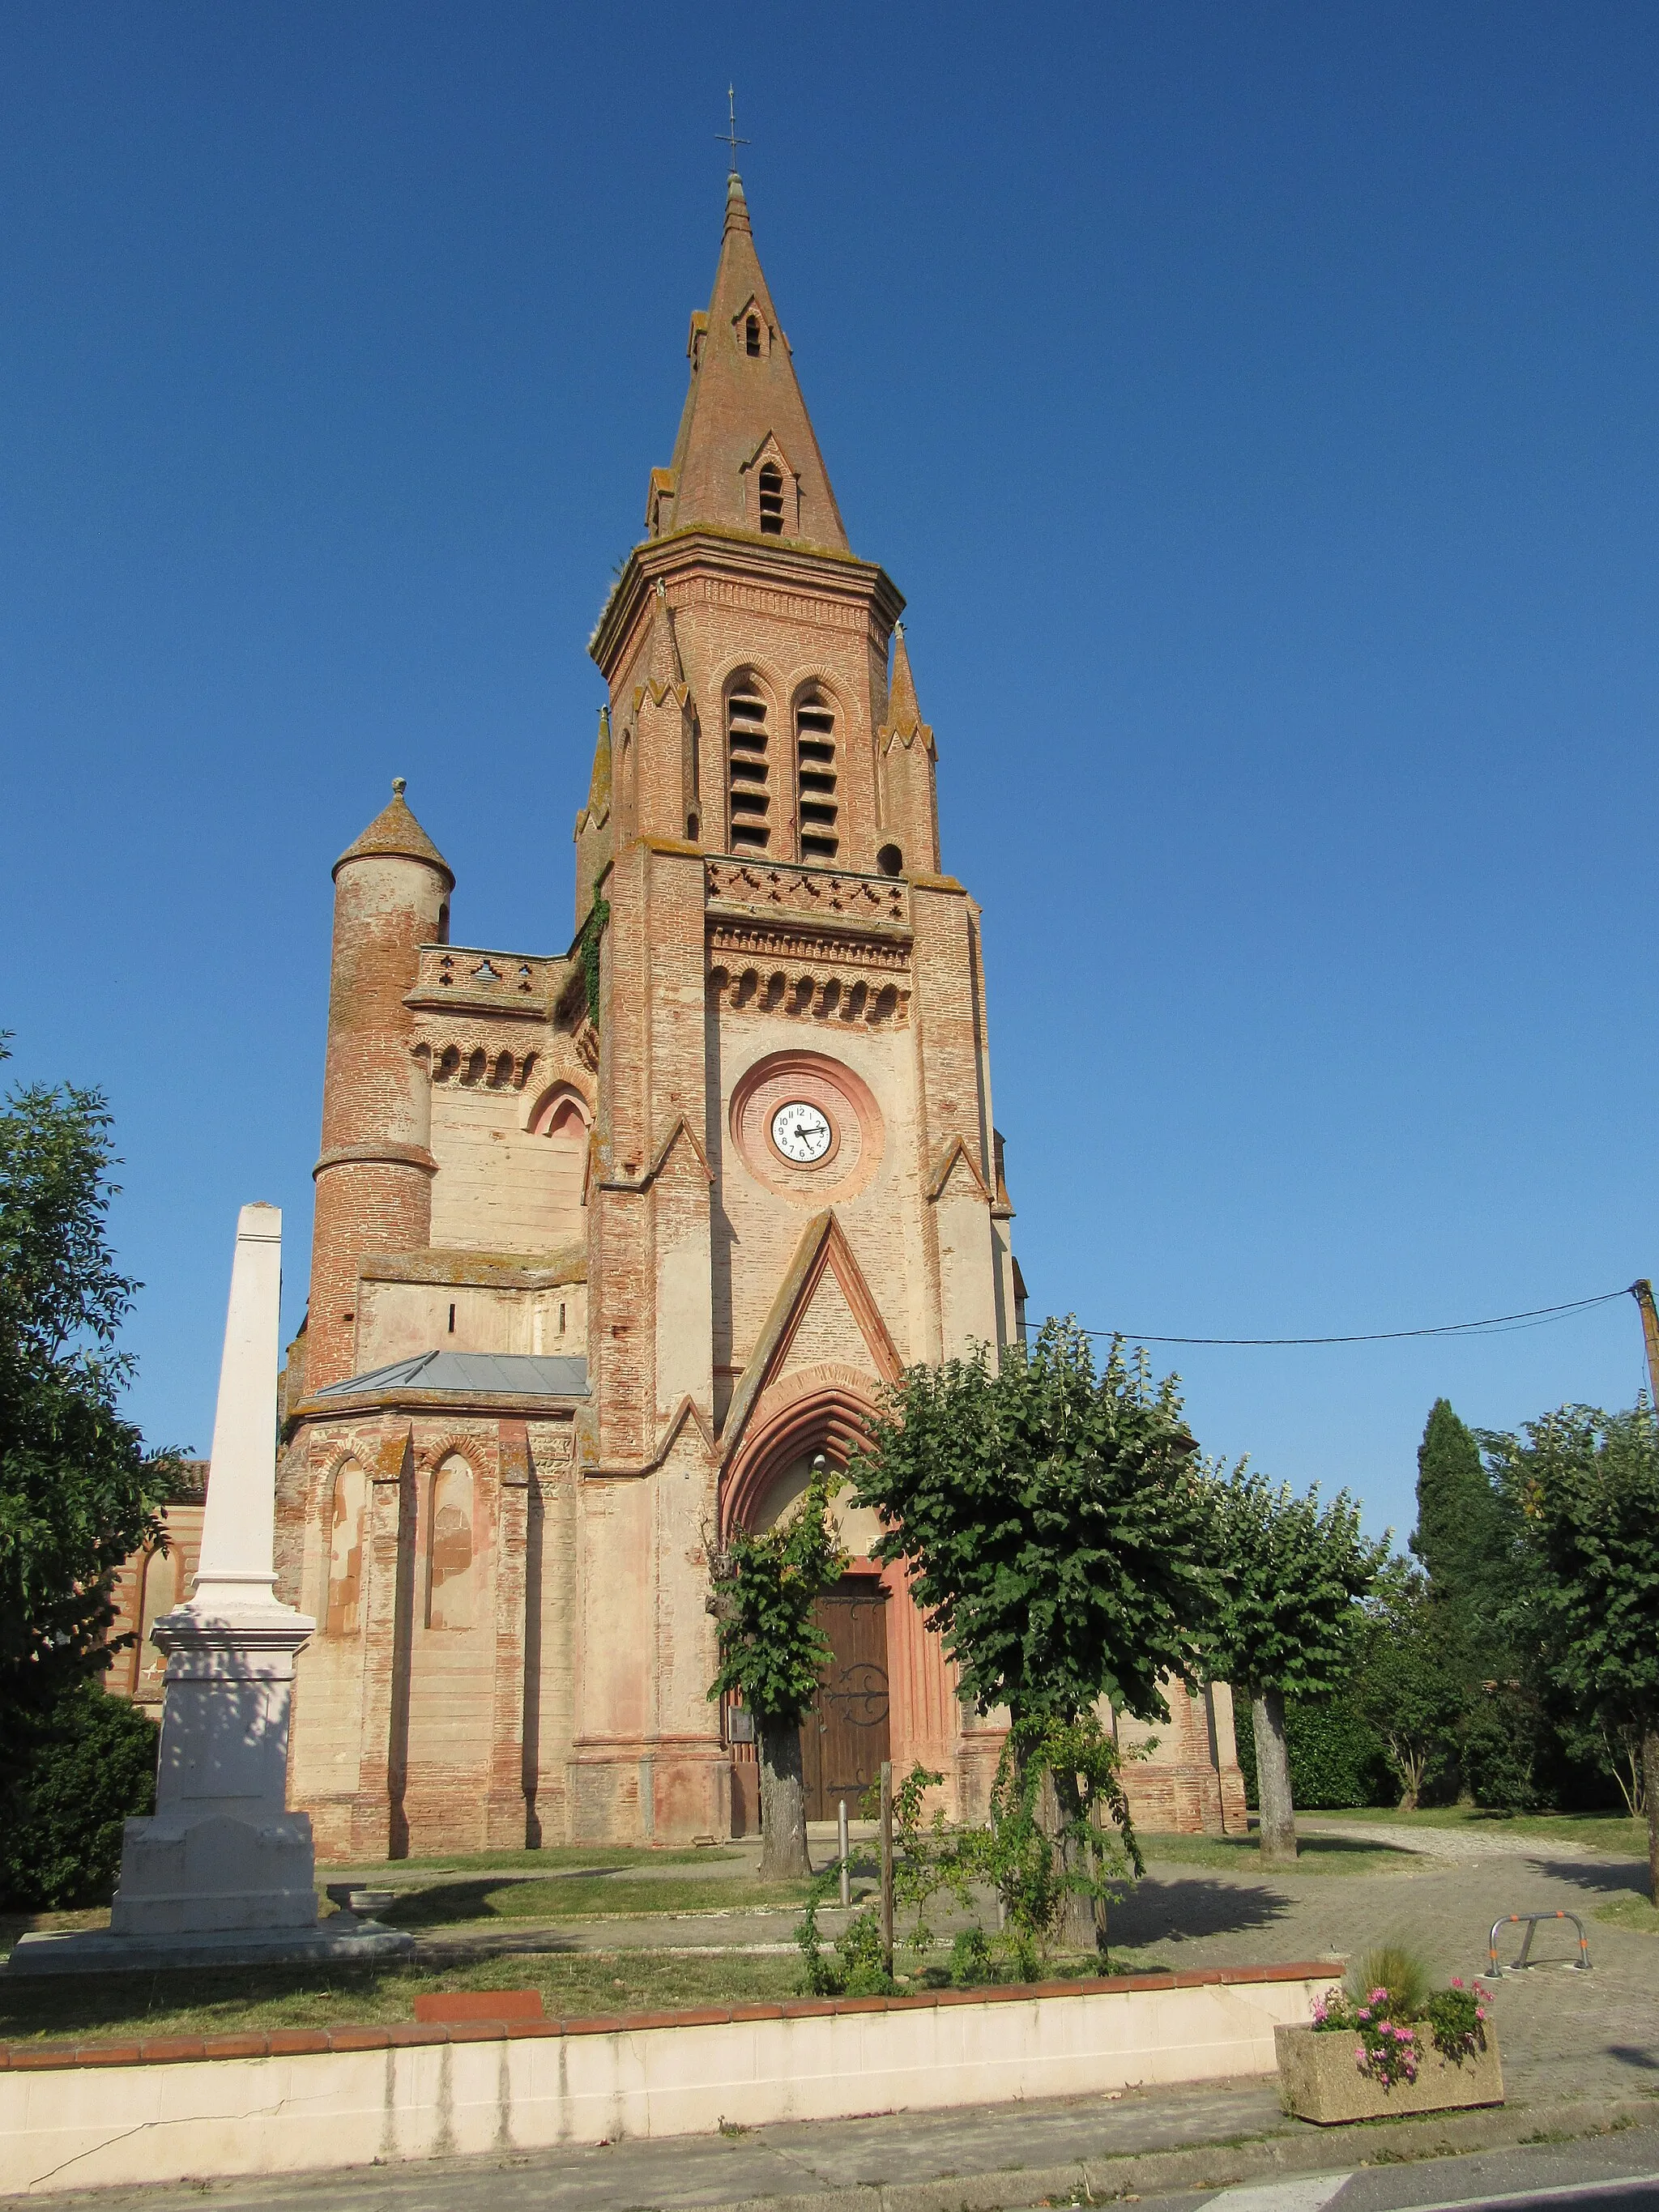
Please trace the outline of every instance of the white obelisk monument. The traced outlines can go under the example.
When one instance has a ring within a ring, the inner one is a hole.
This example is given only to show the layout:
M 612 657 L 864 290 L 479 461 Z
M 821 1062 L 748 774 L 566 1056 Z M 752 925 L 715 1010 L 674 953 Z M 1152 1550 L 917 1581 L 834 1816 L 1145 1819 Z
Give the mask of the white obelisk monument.
M 286 1809 L 286 1772 L 295 1659 L 316 1623 L 275 1598 L 274 1545 L 277 1374 L 280 1349 L 281 1212 L 257 1203 L 240 1211 L 199 1565 L 189 1602 L 155 1621 L 151 1638 L 167 1659 L 155 1816 L 127 1821 L 111 1932 L 134 1936 L 313 1928 L 318 1918 L 310 1816 Z
M 286 1808 L 286 1771 L 295 1660 L 316 1624 L 275 1598 L 274 1542 L 281 1252 L 280 1211 L 258 1203 L 242 1208 L 239 1218 L 199 1565 L 189 1602 L 153 1623 L 152 1639 L 167 1657 L 155 1815 L 126 1821 L 120 1877 L 108 1930 L 33 1931 L 20 1937 L 0 1972 L 9 1976 L 323 1960 L 378 1960 L 410 1955 L 415 1939 L 349 1910 L 349 1885 L 330 1890 L 343 1909 L 319 1926 L 311 1819 Z

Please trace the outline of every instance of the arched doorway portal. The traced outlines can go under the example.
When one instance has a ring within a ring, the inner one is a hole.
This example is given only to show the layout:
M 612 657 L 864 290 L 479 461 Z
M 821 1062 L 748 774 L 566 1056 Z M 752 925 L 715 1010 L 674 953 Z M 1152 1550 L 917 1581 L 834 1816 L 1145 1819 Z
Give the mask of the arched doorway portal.
M 800 1732 L 806 1819 L 833 1820 L 842 1798 L 854 1814 L 860 1800 L 893 1752 L 889 1638 L 891 1583 L 869 1556 L 881 1528 L 875 1513 L 854 1504 L 851 1487 L 842 1480 L 831 1507 L 850 1565 L 836 1587 L 819 1598 L 814 1614 L 830 1644 L 831 1656 Z M 762 1431 L 736 1459 L 723 1492 L 722 1526 L 759 1533 L 784 1522 L 801 1503 L 820 1457 L 834 1474 L 841 1474 L 871 1408 L 841 1390 L 793 1406 Z M 757 1795 L 751 1787 L 753 1747 L 735 1745 L 734 1805 L 742 1804 L 744 1821 Z

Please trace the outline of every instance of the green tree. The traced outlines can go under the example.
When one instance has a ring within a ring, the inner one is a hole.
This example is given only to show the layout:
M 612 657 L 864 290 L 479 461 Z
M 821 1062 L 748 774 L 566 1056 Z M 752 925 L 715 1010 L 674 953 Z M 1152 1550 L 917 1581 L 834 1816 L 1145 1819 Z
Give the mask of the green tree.
M 154 1811 L 158 1729 L 144 1710 L 122 1696 L 108 1694 L 95 1680 L 82 1680 L 64 1692 L 42 1723 L 35 1726 L 15 1773 L 5 1820 L 0 1822 L 0 1898 L 15 1907 L 57 1909 L 108 1904 L 118 1875 L 125 1820 Z
M 118 1401 L 133 1370 L 131 1356 L 115 1346 L 138 1285 L 118 1271 L 107 1243 L 111 1119 L 98 1092 L 34 1086 L 15 1091 L 0 1110 L 0 1770 L 14 1791 L 32 1744 L 76 1683 L 95 1676 L 110 1664 L 111 1580 L 124 1559 L 161 1537 L 159 1508 L 179 1464 L 173 1454 L 149 1454 L 137 1428 L 120 1416 Z
M 1522 1436 L 1486 1438 L 1520 1528 L 1525 1576 L 1514 1620 L 1541 1672 L 1574 1700 L 1582 1717 L 1641 1741 L 1649 1838 L 1650 1896 L 1659 1905 L 1659 1415 L 1644 1403 L 1628 1413 L 1611 1413 L 1583 1406 L 1566 1406 L 1525 1425 Z
M 1397 1556 L 1385 1566 L 1368 1601 L 1358 1635 L 1357 1699 L 1360 1711 L 1384 1746 L 1389 1767 L 1399 1784 L 1401 1809 L 1416 1810 L 1428 1775 L 1455 1747 L 1467 1711 L 1468 1692 L 1462 1661 L 1443 1608 L 1433 1603 L 1423 1571 Z
M 1115 1340 L 1098 1373 L 1088 1338 L 1073 1320 L 1048 1321 L 1030 1352 L 1006 1346 L 994 1370 L 985 1348 L 974 1358 L 910 1369 L 887 1393 L 866 1449 L 848 1469 L 861 1504 L 877 1510 L 885 1528 L 874 1556 L 907 1565 L 913 1596 L 958 1668 L 961 1693 L 983 1713 L 1004 1705 L 1012 1717 L 1010 1747 L 1017 1768 L 1036 1755 L 1054 1730 L 1082 1727 L 1101 1698 L 1144 1720 L 1169 1718 L 1160 1678 L 1195 1674 L 1195 1620 L 1201 1608 L 1206 1508 L 1188 1463 L 1196 1448 L 1182 1420 L 1176 1377 L 1152 1387 L 1144 1352 L 1131 1364 Z M 1044 1789 L 1046 1833 L 1063 1839 L 1064 1886 L 1071 1905 L 1060 1933 L 1073 1948 L 1098 1941 L 1106 1849 L 1082 1844 L 1089 1801 L 1113 1802 L 1105 1778 L 1084 1783 L 1062 1763 Z M 1030 1796 L 1024 1781 L 1011 1785 L 1011 1803 Z
M 1418 1455 L 1417 1524 L 1408 1547 L 1426 1571 L 1429 1596 L 1444 1613 L 1439 1644 L 1446 1662 L 1461 1665 L 1467 1686 L 1505 1673 L 1507 1655 L 1501 1624 L 1509 1597 L 1505 1573 L 1508 1549 L 1508 1517 L 1483 1460 L 1480 1441 L 1443 1397 L 1431 1407 Z
M 1205 1635 L 1211 1673 L 1243 1690 L 1249 1701 L 1258 1771 L 1259 1849 L 1266 1864 L 1292 1863 L 1297 1855 L 1294 1805 L 1285 1719 L 1285 1697 L 1319 1698 L 1339 1690 L 1352 1669 L 1358 1605 L 1374 1588 L 1389 1547 L 1360 1535 L 1358 1507 L 1345 1490 L 1322 1509 L 1317 1487 L 1303 1498 L 1241 1465 L 1229 1474 L 1207 1477 L 1213 1580 Z
M 724 1558 L 715 1554 L 715 1582 L 708 1606 L 716 1618 L 720 1668 L 708 1695 L 711 1700 L 733 1693 L 755 1717 L 760 1766 L 763 1880 L 811 1873 L 806 1840 L 799 1729 L 831 1654 L 829 1640 L 812 1619 L 816 1601 L 843 1573 L 848 1561 L 829 1516 L 833 1486 L 820 1461 L 797 1509 L 778 1527 L 758 1534 L 735 1532 Z

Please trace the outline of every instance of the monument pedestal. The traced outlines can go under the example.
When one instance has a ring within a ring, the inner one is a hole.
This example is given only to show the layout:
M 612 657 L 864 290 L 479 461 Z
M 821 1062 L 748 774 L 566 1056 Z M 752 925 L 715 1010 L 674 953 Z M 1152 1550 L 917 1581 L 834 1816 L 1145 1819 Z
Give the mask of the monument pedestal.
M 314 1622 L 274 1601 L 268 1578 L 252 1597 L 223 1579 L 153 1626 L 153 1640 L 168 1656 L 155 1816 L 126 1822 L 119 1886 L 112 1909 L 111 1934 L 174 1936 L 262 1928 L 275 1930 L 313 1929 L 318 1922 L 310 1817 L 286 1808 L 286 1768 L 295 1656 L 313 1633 Z
M 155 1622 L 151 1638 L 167 1656 L 155 1816 L 126 1822 L 120 1878 L 107 1933 L 25 1936 L 12 1950 L 9 1973 L 62 1972 L 407 1955 L 414 1939 L 346 1914 L 344 1926 L 319 1928 L 310 1817 L 286 1809 L 287 1763 L 295 1656 L 313 1633 L 315 1622 L 276 1600 L 273 1548 L 280 1271 L 280 1213 L 272 1206 L 244 1206 L 239 1221 L 199 1569 L 189 1603 Z

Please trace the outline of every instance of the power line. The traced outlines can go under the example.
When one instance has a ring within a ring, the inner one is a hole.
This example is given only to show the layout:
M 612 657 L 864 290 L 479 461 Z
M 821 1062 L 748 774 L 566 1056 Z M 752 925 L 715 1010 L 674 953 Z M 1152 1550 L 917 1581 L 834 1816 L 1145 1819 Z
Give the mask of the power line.
M 1115 1337 L 1135 1343 L 1196 1346 L 1267 1347 L 1311 1346 L 1386 1341 L 1473 1333 L 1498 1332 L 1517 1327 L 1544 1325 L 1553 1320 L 1635 1294 L 1633 1286 L 1565 1304 L 1486 1319 L 1424 1328 L 1355 1334 L 1271 1339 L 1228 1339 L 1147 1334 L 1129 1330 L 1085 1330 L 1083 1334 L 1099 1338 Z

